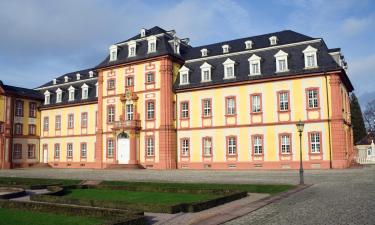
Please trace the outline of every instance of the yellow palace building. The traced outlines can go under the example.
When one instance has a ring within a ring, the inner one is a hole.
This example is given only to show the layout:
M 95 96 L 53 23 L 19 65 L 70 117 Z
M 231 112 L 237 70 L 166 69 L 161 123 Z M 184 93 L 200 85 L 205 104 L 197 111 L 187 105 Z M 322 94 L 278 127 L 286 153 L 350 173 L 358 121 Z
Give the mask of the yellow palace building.
M 140 33 L 129 39 L 110 46 L 108 56 L 95 67 L 62 75 L 33 90 L 23 88 L 36 96 L 27 95 L 27 100 L 22 100 L 21 88 L 13 87 L 12 94 L 8 93 L 11 86 L 0 84 L 0 168 L 26 167 L 41 164 L 59 168 L 136 168 L 169 169 L 298 169 L 300 144 L 296 124 L 300 120 L 305 123 L 302 139 L 302 157 L 305 168 L 348 168 L 353 160 L 353 143 L 348 94 L 354 89 L 346 73 L 346 63 L 339 49 L 329 49 L 321 38 L 314 38 L 289 30 L 195 47 L 191 46 L 188 39 L 179 38 L 174 30 L 167 31 L 159 27 L 148 29 L 141 29 Z M 23 124 L 35 124 L 35 135 L 19 135 L 19 124 L 21 120 Z M 35 141 L 35 158 L 19 157 L 20 152 L 30 153 L 28 143 Z M 35 117 L 29 118 L 26 114 L 30 107 L 30 101 L 37 103 Z M 23 102 L 22 115 L 19 101 Z

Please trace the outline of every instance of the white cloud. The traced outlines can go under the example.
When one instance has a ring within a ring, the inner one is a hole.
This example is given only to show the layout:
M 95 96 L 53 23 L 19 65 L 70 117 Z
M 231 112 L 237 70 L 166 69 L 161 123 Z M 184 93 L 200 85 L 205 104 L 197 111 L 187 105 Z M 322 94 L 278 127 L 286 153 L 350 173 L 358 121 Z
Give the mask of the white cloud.
M 375 89 L 375 54 L 374 54 L 366 56 L 352 59 L 349 63 L 348 72 L 349 76 L 355 87 L 357 89 L 356 92 L 360 94 L 366 91 L 374 91 Z

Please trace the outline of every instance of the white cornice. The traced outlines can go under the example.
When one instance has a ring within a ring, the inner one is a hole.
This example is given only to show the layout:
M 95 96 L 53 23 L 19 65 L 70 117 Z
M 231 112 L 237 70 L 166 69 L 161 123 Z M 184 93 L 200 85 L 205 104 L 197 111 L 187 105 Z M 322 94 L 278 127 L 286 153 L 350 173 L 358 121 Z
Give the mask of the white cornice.
M 93 80 L 97 80 L 97 77 L 93 77 L 95 78 L 92 78 L 76 81 L 69 82 L 60 84 L 52 85 L 44 87 L 36 88 L 33 90 L 41 90 L 53 88 L 64 86 L 72 84 L 82 83 Z
M 189 63 L 194 62 L 209 60 L 209 59 L 226 58 L 232 56 L 240 55 L 245 54 L 257 52 L 260 52 L 274 49 L 278 49 L 282 48 L 295 46 L 313 43 L 319 42 L 323 39 L 315 39 L 313 40 L 300 42 L 282 45 L 279 45 L 262 48 L 256 49 L 248 50 L 232 53 L 222 54 L 214 56 L 210 56 L 202 58 L 193 59 L 189 60 L 186 60 L 185 63 Z

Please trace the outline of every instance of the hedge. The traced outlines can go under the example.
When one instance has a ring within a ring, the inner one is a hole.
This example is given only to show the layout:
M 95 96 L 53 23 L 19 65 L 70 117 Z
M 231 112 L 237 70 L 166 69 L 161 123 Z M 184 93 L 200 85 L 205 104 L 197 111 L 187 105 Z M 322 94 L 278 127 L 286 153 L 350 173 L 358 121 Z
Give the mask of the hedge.
M 115 209 L 97 208 L 87 207 L 83 206 L 63 205 L 47 203 L 33 202 L 24 202 L 14 201 L 0 200 L 0 208 L 11 208 L 30 211 L 43 212 L 59 214 L 67 215 L 72 216 L 93 217 L 102 218 L 109 221 L 104 224 L 107 225 L 142 225 L 146 223 L 146 219 L 143 215 L 143 212 L 136 212 L 132 211 Z

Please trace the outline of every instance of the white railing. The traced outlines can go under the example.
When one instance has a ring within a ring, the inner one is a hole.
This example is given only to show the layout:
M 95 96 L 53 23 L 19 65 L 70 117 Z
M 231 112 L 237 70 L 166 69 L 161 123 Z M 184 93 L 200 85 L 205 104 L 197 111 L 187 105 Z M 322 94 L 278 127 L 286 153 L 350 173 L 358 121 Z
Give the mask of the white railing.
M 356 162 L 360 164 L 375 164 L 375 156 L 370 156 L 372 157 L 356 157 Z

